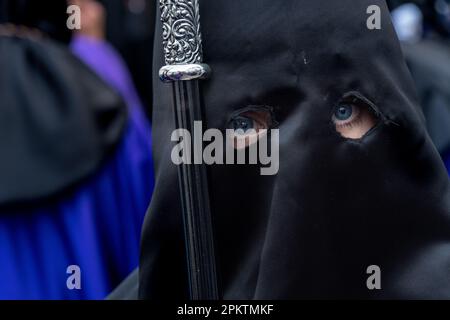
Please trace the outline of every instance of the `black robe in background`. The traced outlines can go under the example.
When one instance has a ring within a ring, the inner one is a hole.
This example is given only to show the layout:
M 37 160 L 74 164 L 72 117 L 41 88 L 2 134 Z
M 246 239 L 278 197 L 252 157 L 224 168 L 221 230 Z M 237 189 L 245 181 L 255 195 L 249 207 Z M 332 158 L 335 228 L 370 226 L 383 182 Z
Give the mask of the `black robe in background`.
M 414 86 L 406 66 L 384 1 L 374 0 L 307 1 L 303 0 L 214 0 L 200 1 L 205 60 L 214 72 L 212 79 L 202 82 L 207 128 L 225 129 L 232 114 L 249 105 L 273 106 L 280 131 L 280 168 L 277 176 L 260 176 L 259 166 L 209 166 L 211 208 L 215 225 L 220 283 L 224 299 L 366 298 L 371 299 L 402 298 L 450 298 L 450 205 L 449 180 L 442 162 L 426 131 L 424 117 L 417 101 Z M 155 193 L 144 224 L 140 268 L 140 299 L 165 299 L 186 298 L 188 290 L 180 201 L 178 191 L 177 168 L 171 161 L 170 154 L 174 144 L 169 141 L 174 126 L 170 85 L 160 83 L 155 74 L 153 86 L 153 129 L 156 178 Z M 337 133 L 331 119 L 334 109 L 346 94 L 354 92 L 378 112 L 379 124 L 360 140 L 348 140 Z M 371 264 L 381 267 L 382 290 L 368 290 L 366 270 Z M 381 30 L 369 30 L 366 25 L 367 9 L 371 4 L 381 7 Z M 154 73 L 164 64 L 160 38 L 155 36 Z M 157 22 L 155 34 L 161 35 L 161 23 Z
M 29 28 L 27 32 L 20 34 L 13 30 L 8 34 L 0 35 L 0 206 L 34 205 L 38 202 L 46 201 L 73 187 L 97 171 L 121 139 L 127 116 L 126 106 L 119 94 L 111 88 L 83 63 L 72 54 L 66 44 L 70 40 L 71 34 L 66 25 L 67 15 L 67 3 L 63 0 L 54 1 L 45 5 L 40 2 L 32 0 L 0 0 L 0 25 L 3 29 L 6 24 L 14 24 L 16 29 L 23 27 Z M 39 31 L 42 35 L 38 38 L 31 30 Z

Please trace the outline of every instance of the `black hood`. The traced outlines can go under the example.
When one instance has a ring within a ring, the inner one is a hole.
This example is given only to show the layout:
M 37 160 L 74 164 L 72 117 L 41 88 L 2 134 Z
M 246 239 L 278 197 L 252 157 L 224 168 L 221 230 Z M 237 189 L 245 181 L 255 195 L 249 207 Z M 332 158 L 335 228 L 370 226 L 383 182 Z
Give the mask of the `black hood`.
M 384 1 L 374 0 L 309 1 L 303 0 L 243 0 L 200 1 L 205 62 L 213 69 L 213 78 L 202 83 L 207 128 L 225 129 L 231 116 L 238 110 L 249 106 L 262 105 L 272 107 L 280 133 L 280 168 L 275 176 L 261 176 L 258 165 L 209 165 L 209 187 L 215 231 L 221 288 L 225 299 L 364 298 L 450 298 L 450 209 L 449 180 L 444 167 L 426 131 L 425 122 Z M 161 23 L 156 21 L 153 133 L 156 174 L 155 193 L 144 224 L 140 270 L 140 298 L 185 298 L 188 291 L 177 170 L 171 159 L 171 134 L 174 129 L 171 86 L 158 82 L 156 71 L 164 65 L 161 41 Z M 361 100 L 377 113 L 378 125 L 360 139 L 347 139 L 337 133 L 331 119 L 335 107 L 349 95 Z M 382 290 L 368 291 L 366 269 L 372 265 L 380 266 L 382 274 Z M 381 29 L 369 30 L 367 8 L 377 4 L 381 9 Z
M 72 54 L 64 43 L 70 39 L 70 31 L 66 26 L 67 3 L 63 0 L 49 2 L 0 0 L 0 31 L 8 30 L 4 24 L 13 24 L 38 29 L 47 36 L 37 38 L 31 31 L 21 35 L 19 27 L 4 33 L 0 32 L 0 131 L 0 208 L 10 210 L 20 207 L 46 203 L 69 191 L 97 171 L 115 148 L 122 138 L 127 119 L 127 111 L 122 97 Z

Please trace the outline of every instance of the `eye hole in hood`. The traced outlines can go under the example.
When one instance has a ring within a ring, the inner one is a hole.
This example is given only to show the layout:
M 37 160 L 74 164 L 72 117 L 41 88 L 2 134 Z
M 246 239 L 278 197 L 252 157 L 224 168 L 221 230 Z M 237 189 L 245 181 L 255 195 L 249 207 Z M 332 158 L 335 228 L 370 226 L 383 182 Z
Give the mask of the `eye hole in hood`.
M 331 118 L 336 131 L 343 137 L 348 139 L 355 140 L 361 139 L 379 123 L 379 113 L 371 102 L 366 99 L 359 94 L 354 92 L 351 92 L 346 94 L 334 108 Z
M 267 134 L 267 131 L 274 128 L 278 125 L 274 115 L 273 108 L 268 106 L 248 106 L 235 112 L 234 112 L 228 122 L 227 129 L 231 129 L 235 131 L 233 144 L 236 149 L 243 149 L 257 142 L 261 136 Z

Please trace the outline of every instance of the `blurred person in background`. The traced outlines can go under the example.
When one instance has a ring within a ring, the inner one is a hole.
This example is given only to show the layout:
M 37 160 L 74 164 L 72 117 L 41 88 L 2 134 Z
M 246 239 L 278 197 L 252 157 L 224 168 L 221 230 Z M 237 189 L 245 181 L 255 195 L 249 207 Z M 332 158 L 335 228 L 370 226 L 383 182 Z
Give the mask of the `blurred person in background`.
M 141 105 L 121 59 L 102 42 L 103 9 L 94 3 L 79 3 L 83 7 L 82 18 L 85 27 L 73 38 L 72 49 L 86 64 L 70 53 L 68 46 L 72 35 L 66 26 L 68 4 L 63 0 L 46 3 L 28 0 L 0 0 L 0 151 L 0 299 L 102 299 L 137 266 L 140 234 L 143 217 L 153 189 L 150 125 L 142 115 Z M 92 49 L 92 55 L 86 53 L 85 48 Z M 102 63 L 103 58 L 108 59 L 108 64 Z
M 105 38 L 106 33 L 105 28 L 106 19 L 104 7 L 100 2 L 93 0 L 75 0 L 69 2 L 80 7 L 82 13 L 81 20 L 82 28 L 74 34 L 71 43 L 71 50 L 77 56 L 101 77 L 105 81 L 118 91 L 128 105 L 129 116 L 134 128 L 139 131 L 137 137 L 145 136 L 145 144 L 151 147 L 148 138 L 151 134 L 150 126 L 148 121 L 145 117 L 142 104 L 126 65 L 119 54 L 114 47 L 107 42 Z
M 122 55 L 130 71 L 137 90 L 143 102 L 144 108 L 149 119 L 151 119 L 152 107 L 152 88 L 147 85 L 153 81 L 152 65 L 155 10 L 155 1 L 151 0 L 99 0 L 105 8 L 108 18 L 106 21 L 106 38 Z
M 417 88 L 419 97 L 427 123 L 427 128 L 433 141 L 445 162 L 450 173 L 450 0 L 416 0 L 412 1 L 392 0 L 388 2 L 392 11 L 393 22 L 400 40 L 402 41 L 403 51 Z

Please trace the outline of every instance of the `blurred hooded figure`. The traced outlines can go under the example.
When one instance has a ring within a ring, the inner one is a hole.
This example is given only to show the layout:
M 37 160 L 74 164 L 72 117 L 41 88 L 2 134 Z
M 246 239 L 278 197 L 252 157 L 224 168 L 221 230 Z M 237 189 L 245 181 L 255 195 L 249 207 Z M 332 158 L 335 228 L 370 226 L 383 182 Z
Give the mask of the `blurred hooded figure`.
M 394 1 L 391 2 L 393 22 L 402 45 L 403 52 L 417 88 L 420 105 L 422 106 L 430 136 L 445 162 L 449 171 L 450 169 L 450 118 L 450 88 L 448 84 L 450 80 L 450 50 L 448 39 L 450 29 L 446 25 L 450 18 L 450 1 L 444 0 L 418 0 L 400 5 Z
M 0 164 L 0 299 L 102 299 L 130 272 L 137 266 L 140 229 L 145 211 L 150 199 L 153 185 L 150 127 L 145 120 L 141 120 L 139 100 L 128 81 L 128 75 L 117 57 L 110 61 L 110 68 L 99 67 L 96 74 L 70 52 L 67 45 L 71 39 L 71 33 L 66 26 L 68 4 L 63 0 L 43 4 L 36 1 L 0 0 L 0 148 L 2 154 Z M 88 64 L 92 62 L 78 50 L 74 49 Z
M 147 117 L 151 117 L 152 89 L 148 84 L 152 82 L 152 63 L 154 27 L 154 10 L 155 8 L 153 0 L 101 0 L 108 15 L 106 23 L 106 37 L 120 52 L 124 58 L 128 66 L 133 77 L 134 83 L 143 103 Z
M 444 166 L 425 128 L 425 121 L 384 0 L 344 0 L 338 1 L 274 0 L 216 0 L 200 2 L 205 62 L 214 70 L 212 78 L 202 83 L 207 128 L 279 128 L 280 168 L 275 176 L 261 176 L 259 165 L 213 165 L 209 167 L 209 192 L 215 231 L 220 285 L 223 299 L 240 299 L 362 298 L 367 299 L 450 298 L 450 205 L 449 180 Z M 171 86 L 159 82 L 155 75 L 153 125 L 156 178 L 156 191 L 144 223 L 139 274 L 139 294 L 141 299 L 164 299 L 187 298 L 188 286 L 180 200 L 178 192 L 177 167 L 171 160 L 171 134 L 174 129 Z M 164 65 L 161 22 L 156 21 L 154 71 Z M 375 5 L 380 9 L 380 29 L 368 29 L 368 8 Z M 381 282 L 377 284 L 370 276 L 380 270 Z

